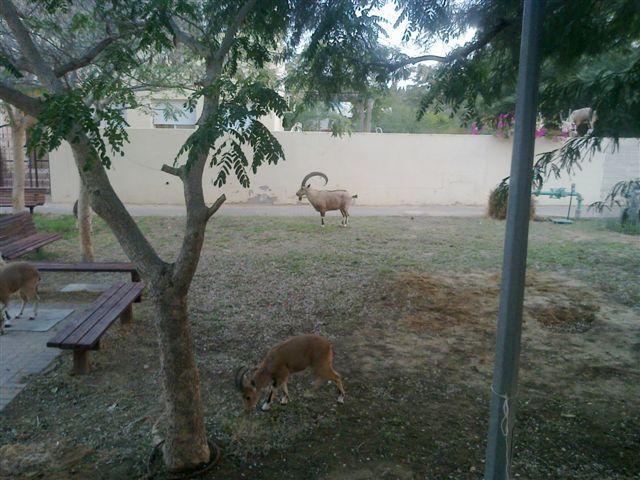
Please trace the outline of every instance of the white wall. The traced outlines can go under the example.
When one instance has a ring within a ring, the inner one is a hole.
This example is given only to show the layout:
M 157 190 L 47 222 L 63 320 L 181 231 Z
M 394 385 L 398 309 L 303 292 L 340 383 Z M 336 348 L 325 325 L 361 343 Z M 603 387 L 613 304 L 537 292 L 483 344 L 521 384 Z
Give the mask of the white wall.
M 275 166 L 266 165 L 260 168 L 257 175 L 251 175 L 251 189 L 244 189 L 233 178 L 221 191 L 212 185 L 218 170 L 207 168 L 203 182 L 207 201 L 213 201 L 223 190 L 230 203 L 251 202 L 283 204 L 296 203 L 295 193 L 303 176 L 313 170 L 321 170 L 329 176 L 329 188 L 345 188 L 359 196 L 358 205 L 444 205 L 451 204 L 484 205 L 490 190 L 509 172 L 512 141 L 483 135 L 436 135 L 359 133 L 339 138 L 321 132 L 273 132 L 284 148 L 286 160 Z M 178 179 L 159 170 L 163 163 L 171 164 L 178 149 L 192 131 L 181 130 L 129 129 L 130 144 L 125 147 L 125 157 L 115 156 L 109 175 L 116 190 L 126 204 L 184 204 L 181 184 Z M 69 147 L 65 145 L 51 154 L 52 202 L 73 202 L 77 195 L 77 175 Z M 572 181 L 588 203 L 601 199 L 604 154 L 598 154 L 572 177 L 566 175 L 560 180 L 550 180 L 544 187 L 570 187 Z M 536 153 L 560 147 L 560 143 L 538 138 L 536 145 Z M 539 204 L 567 204 L 567 199 L 559 200 L 540 197 Z

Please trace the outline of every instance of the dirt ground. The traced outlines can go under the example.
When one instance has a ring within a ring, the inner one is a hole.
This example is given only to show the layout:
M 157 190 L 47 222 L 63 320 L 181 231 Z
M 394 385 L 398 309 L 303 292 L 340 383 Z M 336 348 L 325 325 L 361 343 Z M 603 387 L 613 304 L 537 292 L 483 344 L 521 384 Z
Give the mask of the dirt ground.
M 314 218 L 223 217 L 212 220 L 202 258 L 189 298 L 208 432 L 223 450 L 222 463 L 207 479 L 482 479 L 499 289 L 499 274 L 504 223 L 482 219 L 412 217 L 353 218 L 350 229 L 339 229 L 337 217 L 322 231 Z M 608 231 L 598 221 L 584 221 L 567 227 L 536 221 L 531 227 L 513 471 L 514 479 L 640 479 L 640 238 Z M 151 427 L 162 411 L 154 320 L 150 303 L 136 304 L 133 325 L 112 327 L 93 356 L 93 373 L 79 378 L 69 375 L 71 356 L 63 352 L 47 371 L 32 377 L 26 389 L 2 412 L 0 435 L 0 471 L 8 478 L 65 478 L 127 479 L 143 477 L 151 447 Z M 245 417 L 232 377 L 237 366 L 256 364 L 269 346 L 291 335 L 309 332 L 324 334 L 335 344 L 335 369 L 342 374 L 347 392 L 346 404 L 336 405 L 334 388 L 327 386 L 309 397 L 310 376 L 301 373 L 290 381 L 291 404 Z M 180 218 L 142 218 L 139 223 L 161 253 L 171 260 L 184 225 Z M 40 215 L 40 228 L 61 231 L 65 239 L 47 248 L 44 258 L 72 260 L 78 256 L 71 218 Z M 97 282 L 95 275 L 43 274 L 43 301 L 60 299 L 59 287 L 68 282 Z M 96 248 L 101 260 L 125 259 L 104 224 L 96 223 Z M 100 278 L 107 283 L 116 277 L 108 275 Z

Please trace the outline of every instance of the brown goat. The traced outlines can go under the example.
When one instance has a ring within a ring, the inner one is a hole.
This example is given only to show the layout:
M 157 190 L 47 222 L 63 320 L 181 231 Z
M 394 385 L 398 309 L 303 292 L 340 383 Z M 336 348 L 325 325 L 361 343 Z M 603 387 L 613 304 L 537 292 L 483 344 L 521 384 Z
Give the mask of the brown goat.
M 287 382 L 290 374 L 302 371 L 310 367 L 316 377 L 314 389 L 318 388 L 323 381 L 329 380 L 335 383 L 339 392 L 338 403 L 344 403 L 345 391 L 339 374 L 332 367 L 333 351 L 331 344 L 327 339 L 318 335 L 307 334 L 293 337 L 280 343 L 269 350 L 262 362 L 249 376 L 249 368 L 240 368 L 236 373 L 236 386 L 243 396 L 246 410 L 250 411 L 254 409 L 258 401 L 260 393 L 265 387 L 269 388 L 268 398 L 262 406 L 262 411 L 270 409 L 276 389 L 281 388 L 284 394 L 281 401 L 283 405 L 289 403 L 289 395 L 287 387 Z
M 5 321 L 6 318 L 6 326 L 10 326 L 10 317 L 7 311 L 9 300 L 14 293 L 19 292 L 22 302 L 21 308 L 16 318 L 20 317 L 23 313 L 27 301 L 34 301 L 34 310 L 32 314 L 29 318 L 34 319 L 38 312 L 38 299 L 37 286 L 40 279 L 39 271 L 31 264 L 24 262 L 16 262 L 7 264 L 0 265 L 0 302 L 2 310 L 0 313 L 0 335 L 4 333 Z

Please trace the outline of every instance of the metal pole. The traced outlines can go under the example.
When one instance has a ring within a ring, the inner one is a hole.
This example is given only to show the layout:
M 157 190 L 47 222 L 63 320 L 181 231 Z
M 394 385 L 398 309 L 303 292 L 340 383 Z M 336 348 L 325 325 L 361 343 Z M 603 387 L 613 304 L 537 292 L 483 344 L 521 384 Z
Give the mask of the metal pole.
M 572 199 L 575 193 L 575 183 L 572 183 L 571 188 L 570 197 L 570 201 L 567 214 L 567 220 L 571 219 L 570 218 L 570 213 L 572 205 Z
M 490 420 L 485 465 L 485 480 L 504 480 L 509 479 L 515 409 L 515 400 L 520 349 L 522 316 L 526 267 L 527 244 L 530 215 L 531 193 L 539 71 L 539 50 L 544 4 L 544 0 L 525 0 L 523 14 L 517 89 L 515 131 L 511 166 L 507 217 L 503 260 L 501 290 L 493 384 L 491 390 Z

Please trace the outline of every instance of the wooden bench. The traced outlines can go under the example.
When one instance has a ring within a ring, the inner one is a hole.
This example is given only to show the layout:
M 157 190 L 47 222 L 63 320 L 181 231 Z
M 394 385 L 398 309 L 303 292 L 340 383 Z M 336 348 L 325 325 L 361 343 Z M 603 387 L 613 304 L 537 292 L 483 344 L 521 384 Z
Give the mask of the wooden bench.
M 105 292 L 85 309 L 75 315 L 67 326 L 59 332 L 47 343 L 48 347 L 73 350 L 73 374 L 86 374 L 90 372 L 89 351 L 98 349 L 100 338 L 119 317 L 124 325 L 132 320 L 132 303 L 140 298 L 144 285 L 139 282 L 114 284 L 109 290 Z
M 25 206 L 29 208 L 30 211 L 33 215 L 33 211 L 36 206 L 41 206 L 45 204 L 45 197 L 47 190 L 43 188 L 32 188 L 26 187 L 24 192 L 25 202 Z M 12 200 L 12 188 L 2 187 L 0 189 L 0 207 L 10 207 L 13 205 Z
M 53 233 L 38 233 L 31 215 L 26 211 L 21 213 L 12 215 L 8 215 L 0 217 L 0 250 L 2 257 L 8 260 L 12 260 L 32 251 L 37 250 L 43 246 L 58 240 L 61 238 L 59 234 Z
M 63 272 L 117 272 L 130 273 L 132 282 L 141 282 L 140 275 L 132 263 L 122 262 L 78 262 L 74 263 L 54 262 L 30 262 L 40 271 Z

